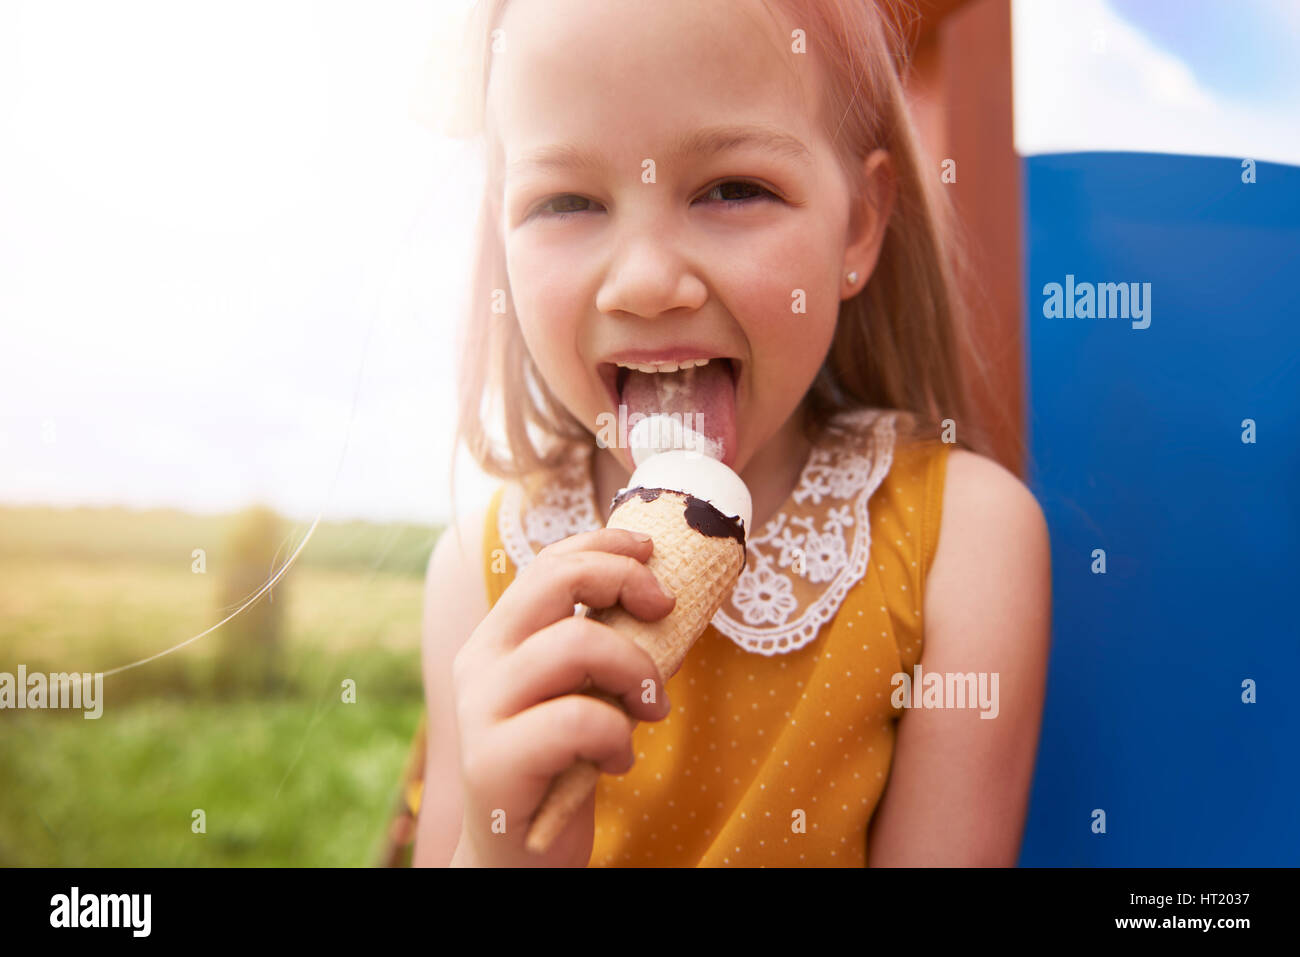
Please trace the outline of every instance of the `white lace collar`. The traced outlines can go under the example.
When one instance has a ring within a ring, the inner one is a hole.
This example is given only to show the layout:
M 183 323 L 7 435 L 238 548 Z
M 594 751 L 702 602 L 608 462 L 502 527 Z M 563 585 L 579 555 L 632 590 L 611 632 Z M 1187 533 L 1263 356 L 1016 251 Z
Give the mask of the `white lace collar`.
M 793 492 L 775 516 L 747 541 L 747 561 L 734 589 L 710 623 L 744 650 L 768 656 L 796 651 L 811 642 L 839 608 L 846 594 L 865 575 L 871 546 L 868 502 L 892 465 L 896 415 L 869 408 L 839 414 L 827 436 L 812 451 Z M 508 484 L 498 514 L 498 532 L 511 561 L 522 570 L 545 544 L 601 526 L 591 475 L 591 447 L 580 448 L 572 461 L 525 484 Z

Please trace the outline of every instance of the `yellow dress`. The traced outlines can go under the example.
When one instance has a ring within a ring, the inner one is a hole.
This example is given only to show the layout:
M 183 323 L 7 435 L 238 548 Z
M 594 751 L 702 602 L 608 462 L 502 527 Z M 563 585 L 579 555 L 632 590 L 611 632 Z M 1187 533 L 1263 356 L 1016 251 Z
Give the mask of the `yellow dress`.
M 625 776 L 602 776 L 597 791 L 595 840 L 590 866 L 864 866 L 870 820 L 888 779 L 899 711 L 891 705 L 891 677 L 900 671 L 910 675 L 922 652 L 924 583 L 937 546 L 948 446 L 935 440 L 897 444 L 891 413 L 862 409 L 837 417 L 835 430 L 812 451 L 798 484 L 775 517 L 749 537 L 746 567 L 730 597 L 666 686 L 673 710 L 663 721 L 638 724 L 634 732 L 635 765 Z M 546 543 L 600 525 L 592 490 L 588 449 L 567 466 L 497 490 L 488 513 L 483 549 L 489 601 L 494 603 L 523 565 Z

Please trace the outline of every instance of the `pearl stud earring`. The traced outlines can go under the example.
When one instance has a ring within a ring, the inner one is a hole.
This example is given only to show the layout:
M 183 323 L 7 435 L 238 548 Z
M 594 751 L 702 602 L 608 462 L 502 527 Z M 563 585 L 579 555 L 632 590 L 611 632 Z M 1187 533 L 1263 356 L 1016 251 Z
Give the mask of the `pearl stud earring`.
M 847 275 L 848 282 L 851 284 L 856 283 L 859 274 L 855 271 L 850 271 Z

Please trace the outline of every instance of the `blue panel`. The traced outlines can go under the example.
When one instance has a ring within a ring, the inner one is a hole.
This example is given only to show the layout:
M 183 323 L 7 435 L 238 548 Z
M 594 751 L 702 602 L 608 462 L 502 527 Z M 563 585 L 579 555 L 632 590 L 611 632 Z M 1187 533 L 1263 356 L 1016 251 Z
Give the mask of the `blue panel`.
M 1054 631 L 1047 703 L 1021 865 L 1272 866 L 1300 864 L 1300 632 L 1296 579 L 1300 572 L 1300 399 L 1300 168 L 1259 163 L 1254 184 L 1242 183 L 1241 159 L 1117 153 L 1039 155 L 1026 159 L 1026 301 L 1032 486 L 1053 533 Z M 1151 283 L 1151 326 L 1136 330 L 1129 319 L 1045 319 L 1043 288 L 1068 276 L 1081 282 Z M 1242 681 L 1257 682 L 1258 703 L 1242 704 Z M 1091 814 L 1098 807 L 1106 813 L 1106 834 L 1092 833 Z M 1255 419 L 1257 443 L 1243 444 L 1243 419 Z M 1092 573 L 1093 549 L 1105 549 L 1106 574 Z

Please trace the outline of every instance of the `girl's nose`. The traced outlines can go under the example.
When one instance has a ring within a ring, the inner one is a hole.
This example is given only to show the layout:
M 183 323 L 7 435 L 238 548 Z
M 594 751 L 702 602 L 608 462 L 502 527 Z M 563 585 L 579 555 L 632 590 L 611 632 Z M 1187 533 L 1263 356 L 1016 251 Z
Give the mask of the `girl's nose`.
M 649 318 L 680 309 L 699 310 L 707 300 L 707 288 L 698 264 L 670 238 L 649 228 L 644 235 L 621 238 L 617 243 L 597 294 L 596 306 L 604 314 L 622 313 Z

